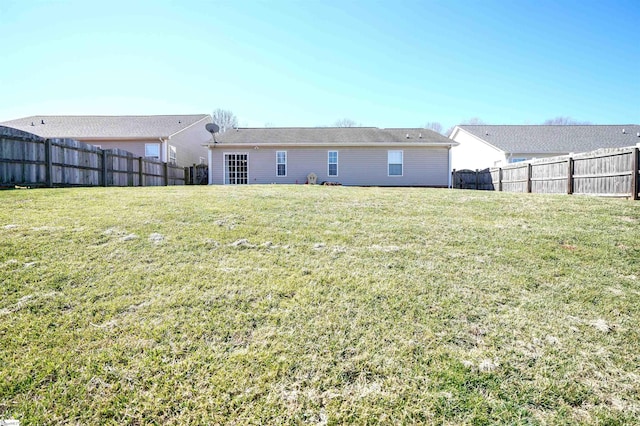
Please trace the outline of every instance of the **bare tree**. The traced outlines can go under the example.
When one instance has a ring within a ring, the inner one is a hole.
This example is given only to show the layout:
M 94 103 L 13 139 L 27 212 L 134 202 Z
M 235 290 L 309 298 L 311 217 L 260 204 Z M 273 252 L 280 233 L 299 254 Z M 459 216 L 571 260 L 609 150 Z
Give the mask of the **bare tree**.
M 459 124 L 463 125 L 483 125 L 488 124 L 478 117 L 472 117 L 472 118 L 464 120 Z M 444 134 L 445 136 L 449 137 L 456 126 L 457 125 L 452 125 L 454 126 L 449 127 Z
M 355 121 L 348 118 L 344 118 L 336 121 L 334 124 L 335 127 L 355 127 L 358 125 Z
M 488 124 L 478 117 L 472 117 L 472 118 L 465 120 L 460 124 L 469 125 L 483 125 Z
M 231 111 L 218 108 L 212 113 L 213 122 L 220 127 L 220 133 L 224 133 L 226 130 L 231 129 L 238 126 L 238 121 L 236 116 Z
M 424 128 L 432 130 L 439 133 L 442 133 L 443 127 L 441 123 L 437 122 L 427 122 L 424 126 Z
M 579 121 L 567 116 L 557 116 L 557 117 L 550 119 L 545 120 L 542 124 L 545 125 L 587 125 L 592 123 L 585 121 Z

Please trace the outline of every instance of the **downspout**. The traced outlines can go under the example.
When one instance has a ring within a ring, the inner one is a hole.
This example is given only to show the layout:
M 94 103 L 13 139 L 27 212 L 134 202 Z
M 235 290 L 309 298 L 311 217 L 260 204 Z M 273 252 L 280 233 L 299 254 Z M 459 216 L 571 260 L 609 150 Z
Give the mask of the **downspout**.
M 211 185 L 213 184 L 213 155 L 212 151 L 215 146 L 216 145 L 212 146 L 210 144 L 208 151 L 208 184 Z
M 168 139 L 159 138 L 159 139 L 161 143 L 161 156 L 160 161 L 164 162 L 168 162 L 168 148 L 167 143 Z
M 452 163 L 452 148 L 453 147 L 449 146 L 448 151 L 448 188 L 451 189 L 452 187 L 452 171 L 451 167 Z

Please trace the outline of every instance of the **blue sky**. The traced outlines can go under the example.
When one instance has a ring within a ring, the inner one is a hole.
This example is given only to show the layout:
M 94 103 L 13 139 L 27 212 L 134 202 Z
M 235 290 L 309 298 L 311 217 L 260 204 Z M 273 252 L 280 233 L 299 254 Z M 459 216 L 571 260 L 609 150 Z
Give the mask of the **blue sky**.
M 331 125 L 338 119 L 349 118 L 364 126 L 393 127 L 418 127 L 437 120 L 446 128 L 476 116 L 490 124 L 537 124 L 551 117 L 566 116 L 598 124 L 640 123 L 640 1 L 518 1 L 240 1 L 52 1 L 0 0 L 0 50 L 3 56 L 0 65 L 0 121 L 36 114 L 102 114 L 106 115 L 208 113 L 217 108 L 233 110 L 242 126 L 308 126 Z

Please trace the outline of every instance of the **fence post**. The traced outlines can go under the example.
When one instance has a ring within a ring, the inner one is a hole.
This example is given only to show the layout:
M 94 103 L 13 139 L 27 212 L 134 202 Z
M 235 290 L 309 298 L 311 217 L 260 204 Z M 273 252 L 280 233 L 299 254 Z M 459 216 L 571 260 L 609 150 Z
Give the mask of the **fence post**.
M 169 184 L 169 169 L 168 164 L 166 161 L 164 164 L 164 186 L 168 186 Z
M 527 193 L 531 193 L 532 191 L 532 165 L 533 164 L 529 163 L 527 165 Z
M 639 185 L 639 177 L 638 175 L 640 171 L 640 165 L 639 152 L 640 150 L 637 145 L 633 150 L 632 165 L 632 178 L 631 182 L 632 200 L 639 200 L 640 198 L 638 194 L 639 190 L 640 190 Z
M 475 189 L 478 190 L 479 190 L 479 171 L 480 170 L 476 169 L 475 174 Z
M 144 186 L 144 164 L 143 157 L 138 157 L 138 164 L 139 182 L 139 186 Z
M 190 179 L 189 172 L 190 168 L 187 166 L 185 167 L 184 168 L 184 185 L 188 185 L 193 183 L 191 181 L 190 183 Z
M 501 192 L 503 191 L 502 179 L 503 177 L 503 171 L 501 167 L 498 170 L 498 191 Z
M 134 181 L 133 162 L 133 154 L 129 153 L 127 155 L 127 186 L 134 186 Z
M 108 157 L 107 150 L 102 150 L 102 166 L 101 164 L 102 169 L 103 187 L 108 187 L 108 183 L 107 176 L 108 178 L 107 167 L 108 162 L 107 155 Z
M 46 186 L 52 189 L 53 185 L 53 158 L 52 160 L 53 152 L 53 148 L 50 139 L 45 139 L 44 144 L 45 142 L 45 172 Z
M 452 169 L 451 176 L 451 185 L 452 189 L 456 189 L 456 179 L 455 181 L 456 173 L 456 169 Z
M 574 181 L 573 177 L 574 173 L 574 160 L 571 156 L 568 159 L 568 163 L 567 184 L 567 194 L 571 195 L 574 191 Z

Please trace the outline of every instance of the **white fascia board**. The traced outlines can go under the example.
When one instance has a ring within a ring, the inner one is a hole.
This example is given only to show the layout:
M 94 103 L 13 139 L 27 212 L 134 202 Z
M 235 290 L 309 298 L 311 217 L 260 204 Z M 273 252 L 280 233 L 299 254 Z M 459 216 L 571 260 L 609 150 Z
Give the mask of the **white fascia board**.
M 172 134 L 167 137 L 168 138 L 170 139 L 171 137 L 188 129 L 200 123 L 205 120 L 210 119 L 212 120 L 212 117 L 209 115 L 204 115 L 201 119 L 195 122 L 190 125 L 183 128 Z

